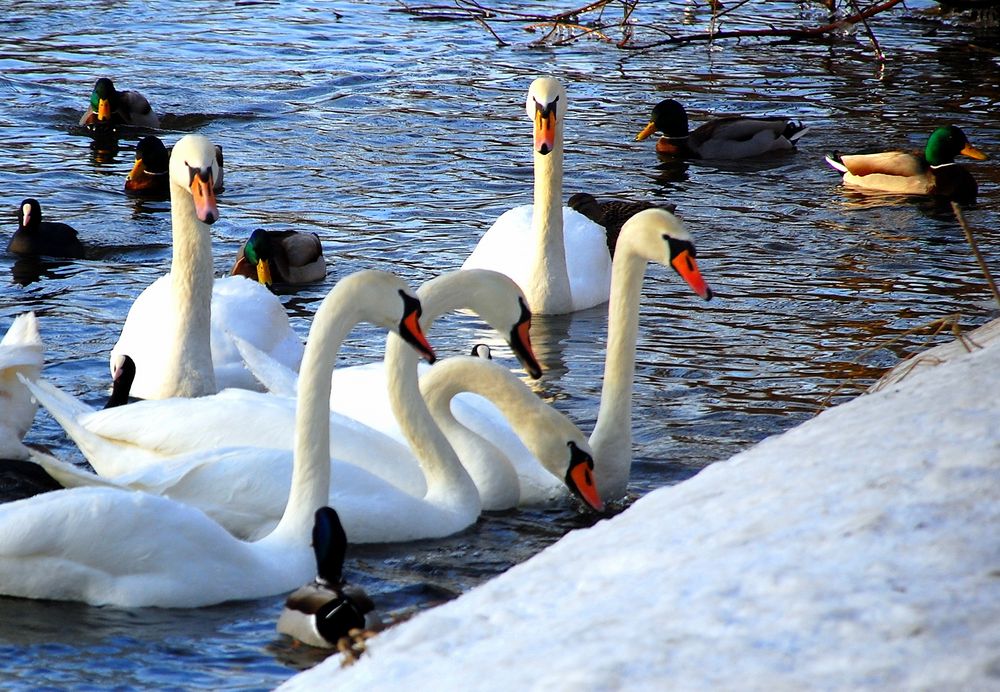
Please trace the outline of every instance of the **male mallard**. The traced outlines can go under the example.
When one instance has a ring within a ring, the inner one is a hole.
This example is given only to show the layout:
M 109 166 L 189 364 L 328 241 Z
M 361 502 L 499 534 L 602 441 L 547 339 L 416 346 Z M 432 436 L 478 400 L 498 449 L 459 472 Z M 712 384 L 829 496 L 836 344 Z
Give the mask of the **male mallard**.
M 136 91 L 117 91 L 112 81 L 107 78 L 99 78 L 95 84 L 90 99 L 89 107 L 80 120 L 80 126 L 109 126 L 124 125 L 138 127 L 159 128 L 160 123 L 146 98 Z
M 296 590 L 288 597 L 277 624 L 277 630 L 311 646 L 332 648 L 353 629 L 372 629 L 380 626 L 381 622 L 372 602 L 362 589 L 345 584 L 342 575 L 347 539 L 338 515 L 332 508 L 323 506 L 316 511 L 312 542 L 317 564 L 317 577 L 314 581 Z
M 125 181 L 125 191 L 137 194 L 166 194 L 169 190 L 169 159 L 172 148 L 167 148 L 157 136 L 149 135 L 140 140 L 136 147 L 135 162 Z M 222 146 L 215 145 L 218 175 L 214 180 L 213 187 L 216 192 L 221 191 L 223 187 L 224 164 Z
M 977 182 L 965 167 L 955 162 L 956 155 L 964 155 L 977 160 L 985 160 L 987 155 L 970 144 L 962 130 L 955 125 L 938 127 L 930 136 L 923 152 L 894 151 L 866 154 L 842 155 L 836 153 L 824 158 L 833 168 L 843 173 L 843 184 L 868 190 L 904 194 L 938 196 L 961 202 L 974 202 L 978 191 Z
M 659 130 L 662 134 L 656 145 L 657 152 L 667 155 L 688 158 L 721 159 L 737 159 L 761 155 L 768 152 L 794 149 L 796 141 L 809 129 L 787 118 L 777 117 L 750 117 L 733 115 L 716 118 L 700 126 L 692 132 L 688 132 L 688 118 L 684 106 L 672 99 L 665 99 L 653 108 L 650 123 L 634 138 L 640 142 Z
M 635 201 L 617 200 L 599 201 L 592 195 L 588 193 L 576 193 L 567 200 L 567 205 L 606 229 L 609 252 L 614 257 L 615 246 L 623 224 L 636 214 L 649 208 L 662 208 L 672 213 L 677 209 L 675 204 L 658 204 L 646 201 Z
M 83 258 L 85 254 L 84 246 L 77 237 L 77 231 L 65 223 L 42 221 L 41 205 L 36 199 L 28 198 L 23 201 L 18 209 L 18 218 L 19 226 L 8 244 L 7 251 L 24 255 L 40 255 L 54 257 Z
M 326 263 L 318 234 L 295 231 L 267 231 L 256 228 L 239 252 L 231 273 L 257 280 L 266 286 L 272 283 L 302 284 L 320 281 L 326 277 Z

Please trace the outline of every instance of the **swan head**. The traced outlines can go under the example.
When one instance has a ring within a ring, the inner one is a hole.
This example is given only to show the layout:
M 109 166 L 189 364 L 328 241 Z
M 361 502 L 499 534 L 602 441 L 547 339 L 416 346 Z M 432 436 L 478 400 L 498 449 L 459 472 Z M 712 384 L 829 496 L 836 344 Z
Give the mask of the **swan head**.
M 582 448 L 579 441 L 569 440 L 566 444 L 566 453 L 568 457 L 568 463 L 565 481 L 570 490 L 592 509 L 599 512 L 604 511 L 604 504 L 598 491 L 594 477 L 594 462 L 588 446 L 584 442 Z
M 507 336 L 508 344 L 526 372 L 535 380 L 541 377 L 542 369 L 533 351 L 530 336 L 532 314 L 523 292 L 511 278 L 499 272 L 482 269 L 468 269 L 453 273 L 460 283 L 451 285 L 462 288 L 467 297 L 467 305 L 498 332 Z M 447 274 L 437 278 L 449 282 L 454 280 Z
M 529 88 L 526 103 L 526 114 L 534 124 L 534 148 L 537 153 L 547 155 L 555 149 L 566 109 L 566 92 L 559 81 L 550 77 L 541 77 L 534 80 Z
M 361 270 L 343 277 L 335 287 L 336 293 L 348 296 L 365 321 L 396 333 L 430 363 L 435 362 L 436 357 L 423 332 L 420 322 L 422 307 L 420 301 L 403 280 L 391 273 L 378 270 Z M 334 296 L 332 291 L 327 300 Z M 312 329 L 316 328 L 315 318 Z
M 214 190 L 215 182 L 219 176 L 219 167 L 216 148 L 206 137 L 199 135 L 186 135 L 175 144 L 170 157 L 169 172 L 171 183 L 189 192 L 193 197 L 196 214 L 199 220 L 207 224 L 213 224 L 219 217 Z
M 618 243 L 619 248 L 628 247 L 630 252 L 637 254 L 649 261 L 655 261 L 673 268 L 700 297 L 709 301 L 714 294 L 701 274 L 696 261 L 696 252 L 692 237 L 681 221 L 673 214 L 661 208 L 652 208 L 640 212 L 631 217 L 623 226 Z

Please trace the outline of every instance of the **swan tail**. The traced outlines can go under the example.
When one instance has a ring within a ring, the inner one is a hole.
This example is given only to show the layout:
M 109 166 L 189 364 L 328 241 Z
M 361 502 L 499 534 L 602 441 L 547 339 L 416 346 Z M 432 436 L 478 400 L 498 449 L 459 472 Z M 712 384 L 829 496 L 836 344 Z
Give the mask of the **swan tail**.
M 246 340 L 234 334 L 229 333 L 246 365 L 255 378 L 263 384 L 270 392 L 279 396 L 295 397 L 297 393 L 298 374 Z
M 84 487 L 107 487 L 123 489 L 127 489 L 127 486 L 104 478 L 70 463 L 65 462 L 47 454 L 33 451 L 29 459 L 42 467 L 48 474 L 65 488 Z
M 81 417 L 98 412 L 94 409 L 42 379 L 32 382 L 20 375 L 21 380 L 40 404 L 45 407 L 66 433 L 77 445 L 88 462 L 102 475 L 115 475 L 128 469 L 121 469 L 112 460 L 121 458 L 121 450 L 111 441 L 91 431 L 81 421 Z M 135 448 L 135 455 L 141 454 L 142 450 Z M 137 462 L 138 458 L 129 460 Z

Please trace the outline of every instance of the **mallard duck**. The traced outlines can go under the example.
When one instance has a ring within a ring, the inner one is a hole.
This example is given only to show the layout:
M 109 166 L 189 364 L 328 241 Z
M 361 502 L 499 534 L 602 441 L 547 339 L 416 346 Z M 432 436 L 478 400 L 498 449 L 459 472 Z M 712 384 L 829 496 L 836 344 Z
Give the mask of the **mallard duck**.
M 312 544 L 316 559 L 317 578 L 293 592 L 287 599 L 277 624 L 278 631 L 311 646 L 333 648 L 341 638 L 347 636 L 353 629 L 372 629 L 382 624 L 371 600 L 361 588 L 348 585 L 344 582 L 342 573 L 348 539 L 335 509 L 325 506 L 316 510 Z
M 136 147 L 135 162 L 125 181 L 125 191 L 137 194 L 167 194 L 169 190 L 169 159 L 172 148 L 167 148 L 157 136 L 149 135 L 140 140 Z M 224 162 L 222 147 L 215 144 L 216 160 L 218 164 L 218 176 L 213 182 L 213 188 L 217 193 L 223 189 Z
M 659 130 L 662 134 L 656 145 L 657 152 L 667 155 L 688 158 L 721 159 L 738 159 L 761 155 L 768 152 L 794 149 L 797 140 L 807 132 L 808 128 L 787 118 L 779 117 L 751 117 L 734 115 L 714 118 L 689 133 L 687 112 L 680 103 L 672 99 L 664 99 L 653 108 L 650 123 L 635 137 L 636 141 L 644 140 Z
M 326 263 L 318 234 L 295 231 L 268 231 L 257 228 L 240 250 L 230 274 L 248 277 L 268 286 L 273 283 L 294 284 L 312 283 L 323 280 L 326 275 Z
M 987 155 L 972 145 L 962 130 L 955 125 L 938 127 L 930 136 L 923 152 L 894 151 L 864 154 L 842 155 L 836 153 L 825 157 L 830 166 L 843 173 L 843 184 L 863 189 L 902 194 L 940 196 L 959 202 L 974 202 L 978 192 L 978 185 L 969 171 L 954 160 L 959 154 L 978 160 L 988 159 Z
M 23 200 L 18 210 L 18 220 L 19 226 L 8 244 L 7 251 L 23 255 L 41 255 L 53 257 L 84 258 L 85 248 L 77 236 L 77 231 L 65 223 L 42 221 L 42 213 L 40 203 L 34 197 Z
M 631 201 L 619 200 L 599 201 L 592 195 L 588 193 L 576 193 L 567 200 L 567 205 L 590 219 L 599 225 L 605 228 L 607 235 L 607 243 L 610 254 L 614 257 L 615 247 L 623 224 L 638 212 L 652 208 L 662 208 L 672 213 L 677 209 L 675 204 L 658 204 L 646 201 Z
M 111 79 L 101 78 L 96 81 L 91 95 L 89 107 L 78 122 L 82 126 L 111 126 L 124 125 L 138 127 L 159 128 L 160 122 L 146 98 L 136 91 L 117 91 Z

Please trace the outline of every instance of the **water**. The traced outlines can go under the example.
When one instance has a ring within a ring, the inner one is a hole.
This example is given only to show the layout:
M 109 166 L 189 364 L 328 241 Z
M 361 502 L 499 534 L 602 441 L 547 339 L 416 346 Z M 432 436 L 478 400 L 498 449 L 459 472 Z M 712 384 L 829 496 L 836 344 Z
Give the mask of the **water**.
M 38 313 L 46 346 L 46 378 L 91 402 L 103 402 L 107 385 L 107 355 L 131 302 L 169 263 L 170 222 L 166 203 L 130 200 L 121 192 L 136 140 L 124 138 L 116 152 L 100 152 L 72 129 L 98 76 L 112 76 L 119 88 L 139 88 L 165 118 L 166 141 L 197 130 L 226 147 L 226 192 L 218 199 L 223 218 L 213 228 L 217 271 L 227 271 L 238 245 L 255 227 L 319 232 L 332 267 L 326 284 L 283 296 L 296 330 L 305 336 L 314 307 L 336 279 L 359 268 L 392 268 L 416 286 L 445 268 L 457 268 L 493 219 L 508 207 L 530 201 L 531 162 L 523 96 L 532 77 L 550 71 L 569 86 L 566 191 L 674 201 L 697 239 L 700 264 L 718 299 L 701 304 L 670 271 L 652 267 L 646 280 L 636 379 L 634 497 L 683 478 L 858 392 L 928 337 L 908 331 L 957 312 L 965 328 L 982 323 L 997 313 L 959 228 L 947 212 L 912 200 L 847 194 L 821 159 L 826 151 L 922 144 L 933 126 L 955 120 L 985 152 L 1000 154 L 1000 73 L 994 53 L 964 48 L 970 31 L 937 17 L 928 1 L 872 23 L 888 63 L 878 66 L 863 31 L 825 43 L 721 42 L 628 53 L 595 41 L 554 48 L 529 47 L 522 21 L 490 23 L 513 47 L 502 47 L 477 23 L 415 21 L 392 2 L 231 3 L 15 2 L 0 8 L 0 208 L 10 210 L 4 227 L 13 233 L 15 208 L 28 195 L 41 199 L 46 216 L 73 224 L 93 251 L 91 260 L 31 263 L 0 255 L 0 326 L 29 308 Z M 273 631 L 282 597 L 190 611 L 111 609 L 0 598 L 0 678 L 5 688 L 135 687 L 270 688 L 323 656 L 291 645 Z M 531 556 L 567 531 L 594 521 L 566 506 L 491 515 L 457 537 L 402 546 L 356 547 L 349 555 L 348 573 L 394 618 L 441 602 Z M 710 112 L 794 114 L 813 127 L 795 154 L 751 162 L 670 166 L 657 161 L 650 142 L 632 143 L 654 102 L 669 94 L 687 103 L 694 124 Z M 606 315 L 596 308 L 578 315 L 536 320 L 532 338 L 547 374 L 534 388 L 589 431 L 597 414 Z M 992 161 L 974 165 L 981 202 L 967 214 L 989 263 L 996 268 L 1000 168 Z M 448 317 L 431 333 L 441 353 L 460 353 L 485 334 L 469 317 Z M 639 22 L 686 21 L 685 30 L 703 29 L 710 17 L 702 4 L 660 3 L 637 12 Z M 56 424 L 41 411 L 28 439 L 70 459 L 81 459 Z M 363 329 L 347 345 L 343 363 L 377 358 L 383 340 Z M 819 6 L 768 3 L 777 20 L 824 22 Z M 737 15 L 727 28 L 751 25 Z

